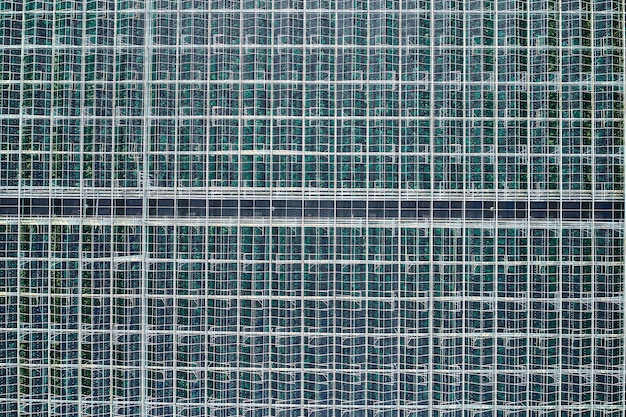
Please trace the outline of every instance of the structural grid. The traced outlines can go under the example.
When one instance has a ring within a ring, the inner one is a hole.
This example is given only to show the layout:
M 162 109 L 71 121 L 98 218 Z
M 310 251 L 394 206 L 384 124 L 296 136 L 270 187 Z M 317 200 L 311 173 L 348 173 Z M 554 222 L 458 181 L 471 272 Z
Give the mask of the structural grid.
M 0 0 L 0 415 L 10 417 L 203 416 L 288 417 L 623 417 L 626 409 L 624 157 L 626 8 L 624 0 Z

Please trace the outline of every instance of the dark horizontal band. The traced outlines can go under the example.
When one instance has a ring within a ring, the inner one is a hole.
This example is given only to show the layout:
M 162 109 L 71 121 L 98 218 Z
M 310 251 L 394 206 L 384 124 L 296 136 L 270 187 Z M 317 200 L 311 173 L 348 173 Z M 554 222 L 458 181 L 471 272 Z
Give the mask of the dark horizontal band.
M 619 221 L 624 219 L 624 202 L 616 201 L 577 202 L 539 201 L 532 202 L 520 201 L 416 201 L 314 200 L 287 200 L 247 199 L 239 200 L 177 199 L 149 199 L 146 215 L 150 217 L 283 217 L 362 218 L 400 218 L 404 219 L 421 218 L 450 219 L 521 219 L 532 218 L 543 219 Z M 143 199 L 101 199 L 13 198 L 0 198 L 0 215 L 9 216 L 23 215 L 31 216 L 144 216 Z

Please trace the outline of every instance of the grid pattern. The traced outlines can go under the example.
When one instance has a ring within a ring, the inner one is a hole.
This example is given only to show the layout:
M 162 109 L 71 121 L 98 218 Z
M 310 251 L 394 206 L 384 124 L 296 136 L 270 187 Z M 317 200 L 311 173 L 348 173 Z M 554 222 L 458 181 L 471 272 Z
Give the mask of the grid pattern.
M 622 190 L 622 144 L 615 140 L 623 136 L 623 12 L 620 2 L 468 2 L 464 11 L 462 2 L 335 2 L 324 4 L 285 1 L 281 4 L 234 2 L 59 2 L 54 5 L 36 1 L 22 2 L 2 2 L 3 64 L 2 124 L 3 188 L 34 190 L 52 187 L 81 195 L 79 189 L 94 188 L 141 194 L 146 186 L 164 193 L 206 193 L 209 188 L 237 197 L 242 187 L 263 194 L 275 190 L 287 193 L 305 189 L 316 195 L 405 194 L 459 196 L 468 190 L 482 194 L 498 191 L 517 196 L 544 194 L 574 198 Z
M 63 1 L 3 0 L 0 11 L 0 414 L 10 416 L 191 416 L 618 417 L 626 407 L 624 252 L 624 105 L 626 14 L 622 0 L 238 0 L 67 0 Z

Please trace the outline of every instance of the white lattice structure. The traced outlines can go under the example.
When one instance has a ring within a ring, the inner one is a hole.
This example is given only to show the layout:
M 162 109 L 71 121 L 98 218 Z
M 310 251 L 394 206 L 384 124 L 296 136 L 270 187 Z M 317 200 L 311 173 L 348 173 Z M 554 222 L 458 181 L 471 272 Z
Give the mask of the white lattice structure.
M 619 0 L 238 0 L 80 0 L 32 1 L 2 0 L 0 14 L 0 416 L 154 416 L 617 417 L 626 409 L 624 312 L 624 71 L 626 10 Z

